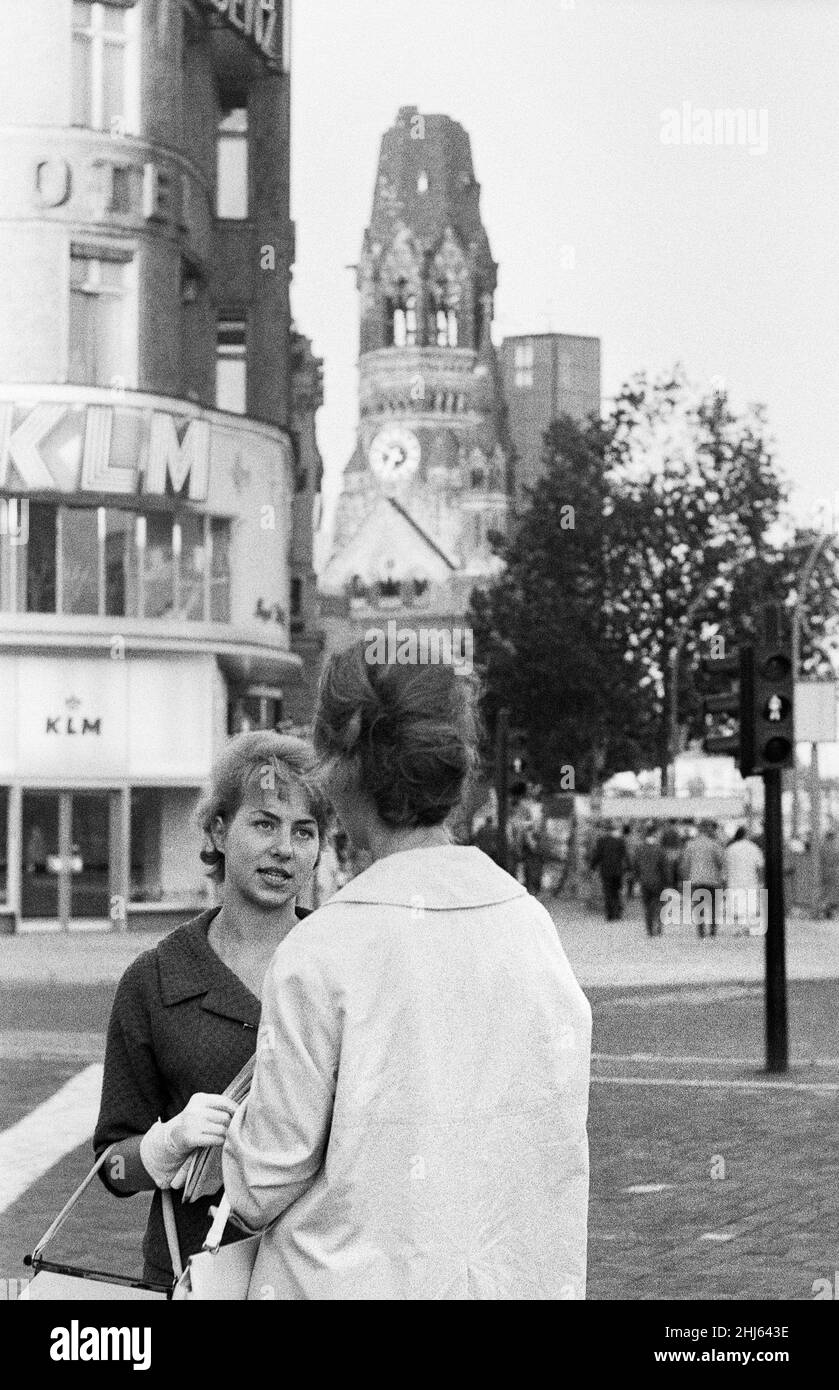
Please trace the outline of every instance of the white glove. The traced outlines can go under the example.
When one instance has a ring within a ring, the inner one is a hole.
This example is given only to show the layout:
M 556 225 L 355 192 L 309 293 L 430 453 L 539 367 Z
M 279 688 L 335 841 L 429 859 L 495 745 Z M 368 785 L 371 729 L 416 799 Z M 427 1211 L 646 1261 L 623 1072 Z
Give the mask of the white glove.
M 140 1156 L 144 1167 L 159 1188 L 181 1188 L 186 1178 L 187 1161 L 195 1150 L 223 1145 L 230 1122 L 236 1107 L 228 1097 L 214 1094 L 196 1093 L 180 1113 L 168 1121 L 157 1120 L 140 1141 Z

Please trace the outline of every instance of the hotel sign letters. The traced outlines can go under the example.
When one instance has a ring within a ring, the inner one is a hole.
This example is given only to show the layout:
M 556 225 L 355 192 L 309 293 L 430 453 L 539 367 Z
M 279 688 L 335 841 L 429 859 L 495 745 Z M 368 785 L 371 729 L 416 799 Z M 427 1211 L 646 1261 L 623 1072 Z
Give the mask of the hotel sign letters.
M 180 494 L 185 487 L 190 501 L 207 501 L 212 423 L 205 418 L 183 417 L 162 409 L 145 410 L 124 405 L 71 403 L 52 401 L 32 405 L 0 402 L 0 488 L 22 494 L 41 491 L 82 492 L 128 495 L 165 495 L 168 490 Z
M 203 0 L 204 7 L 222 18 L 229 27 L 248 38 L 264 56 L 273 61 L 281 60 L 278 9 L 281 0 Z

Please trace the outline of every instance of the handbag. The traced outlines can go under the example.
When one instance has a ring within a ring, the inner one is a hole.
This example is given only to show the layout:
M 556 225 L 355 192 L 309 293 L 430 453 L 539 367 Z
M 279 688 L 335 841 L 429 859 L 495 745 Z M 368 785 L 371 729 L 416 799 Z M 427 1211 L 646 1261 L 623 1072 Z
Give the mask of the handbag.
M 261 1237 L 260 1232 L 224 1246 L 220 1244 L 230 1213 L 229 1199 L 224 1193 L 201 1251 L 189 1258 L 186 1268 L 179 1272 L 172 1294 L 173 1300 L 213 1300 L 246 1301 Z M 170 1207 L 169 1212 L 174 1228 L 174 1215 Z M 168 1217 L 164 1205 L 164 1221 Z
M 44 1252 L 115 1147 L 111 1145 L 101 1154 L 24 1263 L 34 1269 L 34 1275 L 20 1295 L 20 1300 L 100 1301 L 149 1300 L 245 1300 L 261 1237 L 259 1233 L 222 1247 L 220 1243 L 230 1214 L 229 1199 L 223 1195 L 201 1251 L 190 1257 L 185 1268 L 182 1264 L 171 1190 L 162 1189 L 162 1207 L 165 1231 L 174 1274 L 173 1280 L 163 1283 L 46 1260 Z

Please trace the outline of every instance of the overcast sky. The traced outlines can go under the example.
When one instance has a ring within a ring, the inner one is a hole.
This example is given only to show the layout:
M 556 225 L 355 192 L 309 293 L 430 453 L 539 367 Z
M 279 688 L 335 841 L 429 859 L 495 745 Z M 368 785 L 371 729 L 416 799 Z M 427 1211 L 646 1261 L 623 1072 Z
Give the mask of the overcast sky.
M 839 495 L 839 81 L 839 4 L 833 0 L 461 0 L 295 0 L 293 35 L 293 214 L 298 228 L 293 303 L 296 320 L 325 361 L 326 402 L 318 421 L 330 496 L 352 449 L 357 418 L 358 305 L 353 271 L 370 211 L 380 139 L 402 105 L 448 114 L 469 131 L 484 220 L 499 269 L 497 335 L 552 329 L 601 336 L 606 398 L 635 370 L 665 368 L 680 359 L 698 382 L 722 376 L 738 403 L 765 402 L 782 466 L 794 482 L 801 507 Z M 759 147 L 662 143 L 663 111 L 690 108 L 752 110 L 752 142 Z

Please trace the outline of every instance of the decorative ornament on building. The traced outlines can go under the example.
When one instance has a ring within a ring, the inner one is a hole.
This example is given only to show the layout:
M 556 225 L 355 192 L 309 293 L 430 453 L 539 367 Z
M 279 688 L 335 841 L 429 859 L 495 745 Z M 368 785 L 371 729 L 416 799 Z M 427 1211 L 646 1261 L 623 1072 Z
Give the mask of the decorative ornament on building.
M 396 234 L 389 251 L 383 260 L 380 273 L 382 282 L 386 289 L 391 292 L 397 289 L 408 290 L 413 293 L 417 292 L 420 286 L 422 257 L 411 231 L 403 225 Z
M 436 282 L 444 284 L 450 292 L 457 289 L 458 293 L 467 275 L 467 262 L 460 244 L 452 228 L 447 226 L 433 262 L 433 277 Z

